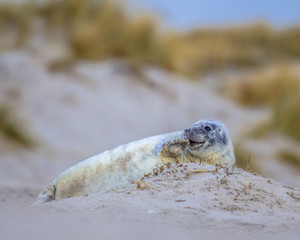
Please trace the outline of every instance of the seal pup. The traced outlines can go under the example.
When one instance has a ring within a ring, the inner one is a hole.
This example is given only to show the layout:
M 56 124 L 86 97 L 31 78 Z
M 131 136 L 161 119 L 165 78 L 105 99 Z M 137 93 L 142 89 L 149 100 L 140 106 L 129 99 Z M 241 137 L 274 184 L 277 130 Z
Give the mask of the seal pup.
M 181 162 L 198 162 L 208 164 L 219 165 L 223 167 L 230 167 L 235 164 L 235 160 L 232 143 L 228 132 L 225 126 L 220 122 L 216 120 L 200 120 L 183 131 L 173 132 L 146 138 L 122 145 L 89 158 L 71 167 L 63 172 L 43 191 L 39 195 L 34 204 L 44 203 L 45 202 L 99 192 L 105 192 L 124 188 L 132 182 L 141 179 L 146 174 L 152 172 L 154 168 L 168 162 L 172 163 Z

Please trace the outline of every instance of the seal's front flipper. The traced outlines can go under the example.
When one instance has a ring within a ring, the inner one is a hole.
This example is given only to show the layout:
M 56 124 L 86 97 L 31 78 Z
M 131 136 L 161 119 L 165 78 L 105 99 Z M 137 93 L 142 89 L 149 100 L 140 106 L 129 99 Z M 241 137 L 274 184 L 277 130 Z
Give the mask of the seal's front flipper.
M 50 185 L 48 188 L 41 192 L 35 201 L 32 205 L 35 206 L 33 205 L 38 205 L 44 203 L 54 200 L 55 198 L 56 187 L 54 185 Z
M 161 149 L 160 154 L 161 155 L 164 157 L 176 157 L 180 155 L 189 145 L 189 140 L 187 139 L 176 139 L 178 140 L 171 141 L 164 144 Z

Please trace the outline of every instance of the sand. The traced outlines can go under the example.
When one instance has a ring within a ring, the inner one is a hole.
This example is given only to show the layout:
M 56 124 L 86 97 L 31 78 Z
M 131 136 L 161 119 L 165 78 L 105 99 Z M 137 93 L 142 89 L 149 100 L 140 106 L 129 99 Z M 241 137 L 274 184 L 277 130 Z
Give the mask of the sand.
M 80 239 L 87 236 L 92 238 L 103 237 L 109 239 L 137 239 L 141 237 L 147 239 L 180 238 L 199 239 L 199 236 L 226 239 L 299 239 L 300 233 L 300 189 L 292 187 L 237 169 L 232 172 L 225 169 L 216 169 L 215 167 L 193 163 L 166 165 L 145 176 L 140 182 L 131 184 L 125 189 L 104 193 L 99 193 L 55 201 L 34 206 L 26 209 L 12 211 L 0 210 L 7 215 L 1 217 L 0 222 L 3 227 L 2 234 L 7 239 L 13 239 L 19 237 L 22 232 L 27 239 L 47 239 L 71 237 L 75 239 Z
M 300 233 L 299 225 L 300 221 L 300 189 L 287 186 L 268 179 L 257 176 L 239 169 L 227 172 L 223 169 L 216 169 L 216 167 L 192 163 L 187 164 L 165 165 L 157 169 L 136 183 L 131 184 L 128 188 L 111 192 L 95 194 L 42 204 L 36 207 L 42 211 L 52 213 L 62 211 L 72 213 L 76 208 L 82 211 L 93 212 L 102 215 L 114 216 L 125 221 L 139 221 L 178 225 L 189 228 L 196 228 L 202 225 L 214 226 L 220 221 L 220 229 L 227 228 L 235 229 L 236 225 L 243 226 L 253 230 L 265 230 L 271 232 L 283 232 L 294 231 Z
M 39 144 L 35 149 L 23 149 L 0 139 L 0 215 L 1 239 L 68 239 L 96 238 L 119 239 L 163 239 L 167 238 L 180 239 L 198 239 L 202 237 L 229 239 L 300 239 L 300 207 L 298 182 L 288 173 L 284 177 L 290 177 L 288 181 L 282 176 L 282 184 L 275 181 L 238 170 L 241 174 L 227 175 L 222 168 L 217 172 L 195 173 L 189 171 L 205 167 L 193 164 L 173 166 L 143 179 L 145 189 L 137 188 L 135 183 L 124 190 L 55 201 L 36 207 L 30 207 L 40 191 L 60 173 L 70 166 L 88 157 L 127 142 L 149 136 L 182 129 L 202 118 L 217 118 L 224 122 L 228 128 L 234 142 L 239 141 L 240 136 L 262 121 L 266 115 L 260 112 L 240 108 L 234 103 L 217 95 L 199 83 L 184 81 L 179 77 L 153 68 L 145 69 L 145 78 L 141 82 L 122 62 L 90 63 L 83 62 L 75 65 L 70 73 L 60 72 L 49 72 L 44 64 L 25 52 L 20 51 L 3 54 L 0 58 L 0 100 L 9 100 L 19 114 L 25 128 L 37 137 Z M 244 174 L 248 182 L 248 190 L 245 182 Z M 284 184 L 291 181 L 293 187 Z M 7 95 L 11 91 L 17 94 Z

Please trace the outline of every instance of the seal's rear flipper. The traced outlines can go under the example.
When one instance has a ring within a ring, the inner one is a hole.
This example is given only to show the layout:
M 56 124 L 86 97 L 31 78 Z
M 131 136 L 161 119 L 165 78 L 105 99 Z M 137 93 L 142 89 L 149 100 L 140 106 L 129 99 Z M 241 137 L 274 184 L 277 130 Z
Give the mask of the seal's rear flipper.
M 40 193 L 35 201 L 32 205 L 33 206 L 48 202 L 54 200 L 55 198 L 56 187 L 54 185 L 50 185 L 49 187 Z

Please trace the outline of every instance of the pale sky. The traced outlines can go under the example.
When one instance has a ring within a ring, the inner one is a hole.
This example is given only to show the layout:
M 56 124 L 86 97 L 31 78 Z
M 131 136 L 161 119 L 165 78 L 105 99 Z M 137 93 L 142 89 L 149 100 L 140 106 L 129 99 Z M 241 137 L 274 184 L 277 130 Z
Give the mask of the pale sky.
M 200 25 L 220 25 L 246 23 L 256 21 L 266 21 L 276 26 L 280 27 L 300 23 L 300 0 L 229 0 L 209 0 L 205 1 L 201 0 L 140 0 L 136 2 L 157 11 L 167 22 L 175 27 L 186 28 Z

